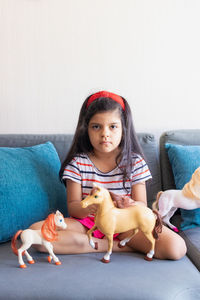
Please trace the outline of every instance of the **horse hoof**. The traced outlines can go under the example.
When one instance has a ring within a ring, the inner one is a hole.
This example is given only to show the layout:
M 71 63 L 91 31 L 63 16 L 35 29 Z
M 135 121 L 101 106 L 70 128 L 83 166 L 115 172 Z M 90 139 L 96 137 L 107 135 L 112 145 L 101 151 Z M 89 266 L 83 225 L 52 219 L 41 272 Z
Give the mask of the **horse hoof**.
M 36 262 L 33 260 L 28 261 L 29 264 L 34 264 Z
M 59 261 L 54 264 L 56 265 L 61 265 L 61 262 Z
M 50 256 L 48 256 L 47 259 L 49 263 L 51 263 L 51 259 L 52 260 Z
M 145 256 L 144 259 L 148 261 L 152 261 L 152 258 L 151 258 L 147 256 Z
M 20 268 L 25 269 L 27 267 L 26 264 L 22 264 L 24 265 L 20 265 Z
M 101 262 L 105 263 L 109 263 L 110 261 L 111 260 L 107 260 L 103 258 L 102 257 Z
M 124 246 L 126 245 L 121 245 L 119 241 L 118 246 L 120 248 L 126 247 Z

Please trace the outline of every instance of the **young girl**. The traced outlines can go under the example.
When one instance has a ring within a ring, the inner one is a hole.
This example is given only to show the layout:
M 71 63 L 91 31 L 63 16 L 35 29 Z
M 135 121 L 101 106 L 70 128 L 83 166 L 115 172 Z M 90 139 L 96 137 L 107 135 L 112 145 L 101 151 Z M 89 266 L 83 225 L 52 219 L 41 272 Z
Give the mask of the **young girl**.
M 115 197 L 115 205 L 120 208 L 127 207 L 136 203 L 142 205 L 147 205 L 146 189 L 145 182 L 152 177 L 145 161 L 134 130 L 131 112 L 130 108 L 126 100 L 120 96 L 109 92 L 101 91 L 90 96 L 86 99 L 82 106 L 73 142 L 70 150 L 66 158 L 61 167 L 60 176 L 67 188 L 67 198 L 68 212 L 71 217 L 66 220 L 68 227 L 66 231 L 60 231 L 58 241 L 54 242 L 54 252 L 61 254 L 96 252 L 107 252 L 107 241 L 102 233 L 98 230 L 94 232 L 94 241 L 98 238 L 98 250 L 94 250 L 89 244 L 86 233 L 88 229 L 92 227 L 94 223 L 94 215 L 97 209 L 97 205 L 92 205 L 87 208 L 81 208 L 81 200 L 87 196 L 91 191 L 94 182 L 106 188 L 110 191 L 122 197 Z M 178 235 L 164 226 L 159 238 L 156 242 L 155 253 L 155 257 L 161 259 L 179 259 L 184 256 L 186 252 L 186 248 L 184 240 Z M 124 248 L 118 248 L 118 241 L 114 240 L 113 251 L 136 251 L 147 253 L 150 246 L 149 242 L 142 232 L 138 232 Z M 117 235 L 117 239 L 122 240 L 130 233 L 126 232 Z M 41 227 L 42 221 L 32 225 L 32 228 L 37 229 Z M 40 251 L 45 251 L 41 246 Z

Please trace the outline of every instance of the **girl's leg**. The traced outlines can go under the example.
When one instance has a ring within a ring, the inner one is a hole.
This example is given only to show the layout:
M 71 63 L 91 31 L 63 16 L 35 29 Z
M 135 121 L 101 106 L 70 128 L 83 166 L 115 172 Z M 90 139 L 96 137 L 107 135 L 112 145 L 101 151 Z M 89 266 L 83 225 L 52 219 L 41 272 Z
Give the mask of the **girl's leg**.
M 174 232 L 170 229 L 165 226 L 163 226 L 163 228 L 162 232 L 159 236 L 159 240 L 156 240 L 155 249 L 155 253 L 154 257 L 160 259 L 168 259 L 177 260 L 182 258 L 186 253 L 187 249 L 184 241 L 178 234 Z M 140 230 L 127 244 L 130 247 L 135 251 L 138 251 L 147 254 L 150 248 L 150 243 L 145 236 Z M 121 240 L 125 238 L 130 233 L 123 233 L 119 235 L 119 239 Z
M 53 248 L 54 253 L 59 254 L 74 254 L 94 252 L 106 252 L 108 248 L 108 241 L 105 239 L 98 239 L 93 237 L 93 241 L 98 243 L 98 249 L 96 250 L 90 246 L 87 234 L 86 234 L 88 229 L 75 219 L 66 218 L 65 220 L 68 227 L 64 230 L 58 231 L 58 241 L 52 242 Z M 113 251 L 127 252 L 131 252 L 132 250 L 128 245 L 123 248 L 118 248 L 118 241 L 114 239 L 113 247 Z M 31 229 L 37 230 L 41 228 L 43 221 L 31 225 Z M 40 245 L 33 245 L 37 250 L 42 252 L 46 252 L 46 248 Z

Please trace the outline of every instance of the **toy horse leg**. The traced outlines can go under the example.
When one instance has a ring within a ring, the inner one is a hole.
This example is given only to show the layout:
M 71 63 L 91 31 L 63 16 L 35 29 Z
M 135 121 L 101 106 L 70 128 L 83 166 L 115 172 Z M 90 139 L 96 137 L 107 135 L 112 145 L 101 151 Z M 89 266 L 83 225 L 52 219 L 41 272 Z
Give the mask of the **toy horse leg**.
M 110 261 L 110 255 L 112 254 L 113 242 L 113 233 L 111 234 L 107 234 L 106 237 L 108 241 L 108 250 L 106 254 L 104 256 L 101 261 L 105 263 L 109 263 Z
M 168 197 L 160 196 L 163 197 L 159 199 L 159 206 L 158 204 L 159 209 L 159 213 L 162 219 L 165 217 L 166 217 L 173 207 L 173 201 L 169 200 Z M 164 196 L 164 193 L 163 194 Z
M 95 244 L 92 238 L 92 236 L 93 230 L 94 232 L 97 228 L 97 227 L 95 224 L 92 228 L 87 231 L 87 235 L 89 240 L 89 243 L 93 249 L 97 250 L 98 248 L 98 244 L 96 241 Z
M 34 264 L 35 262 L 26 249 L 25 254 L 29 264 Z
M 143 232 L 147 238 L 151 243 L 151 248 L 150 250 L 145 257 L 146 260 L 151 261 L 152 261 L 152 259 L 154 255 L 155 251 L 154 252 L 155 248 L 155 240 L 152 234 L 153 233 L 147 233 Z
M 27 251 L 26 251 L 29 247 L 30 249 L 31 244 L 26 244 L 28 243 L 24 244 L 18 249 L 18 261 L 21 269 L 22 268 L 26 268 L 26 264 L 24 262 L 22 256 L 22 254 L 25 250 L 25 254 Z
M 26 264 L 24 262 L 22 256 L 22 252 L 24 252 L 20 249 L 18 249 L 18 260 L 20 268 L 26 268 Z
M 133 236 L 140 230 L 136 229 L 134 231 L 133 229 L 133 234 L 132 234 L 126 238 L 122 240 L 118 243 L 118 247 L 121 248 L 125 246 L 127 242 L 129 242 L 133 237 Z
M 52 256 L 50 254 L 47 258 L 47 259 L 50 264 L 52 260 Z
M 168 212 L 166 216 L 164 216 L 162 220 L 163 220 L 163 222 L 167 225 L 173 230 L 176 232 L 179 232 L 178 228 L 171 223 L 170 220 L 170 219 L 174 214 L 177 209 L 178 208 L 172 207 L 170 211 Z
M 46 242 L 45 240 L 44 245 L 49 253 L 48 261 L 51 262 L 52 257 L 56 265 L 61 265 L 61 263 L 58 258 L 54 253 L 53 251 L 53 247 L 51 243 L 50 242 Z

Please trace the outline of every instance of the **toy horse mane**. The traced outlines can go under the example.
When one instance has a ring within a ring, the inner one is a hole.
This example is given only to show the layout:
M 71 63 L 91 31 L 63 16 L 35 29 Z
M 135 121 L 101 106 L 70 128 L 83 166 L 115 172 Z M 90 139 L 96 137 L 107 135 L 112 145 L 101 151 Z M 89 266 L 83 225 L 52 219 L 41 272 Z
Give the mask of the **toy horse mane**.
M 94 186 L 91 191 L 90 194 L 91 195 L 92 195 L 96 192 L 98 191 L 98 187 Z
M 41 229 L 41 232 L 44 239 L 51 242 L 57 240 L 58 233 L 57 233 L 55 229 L 56 229 L 55 221 L 54 219 L 55 215 L 53 213 L 49 215 L 44 222 Z

